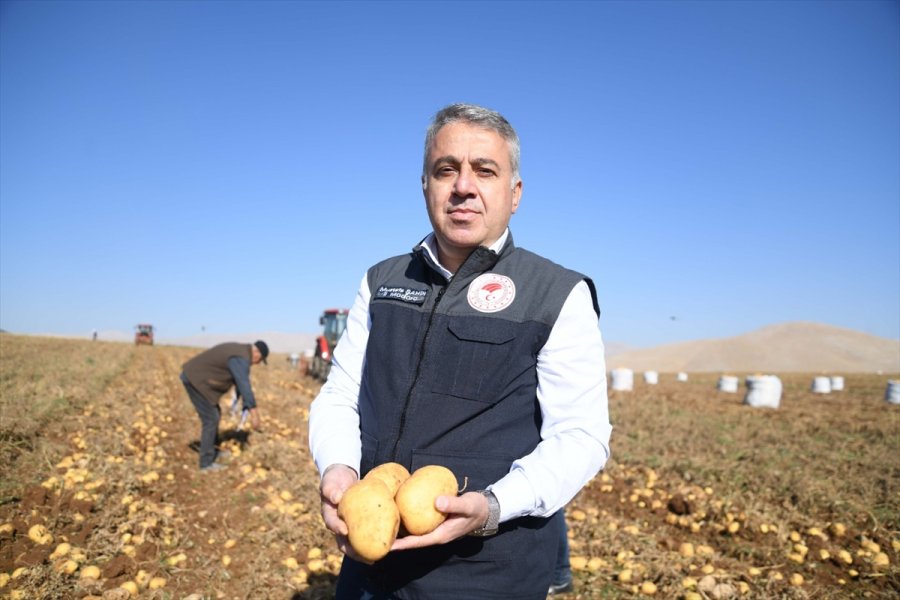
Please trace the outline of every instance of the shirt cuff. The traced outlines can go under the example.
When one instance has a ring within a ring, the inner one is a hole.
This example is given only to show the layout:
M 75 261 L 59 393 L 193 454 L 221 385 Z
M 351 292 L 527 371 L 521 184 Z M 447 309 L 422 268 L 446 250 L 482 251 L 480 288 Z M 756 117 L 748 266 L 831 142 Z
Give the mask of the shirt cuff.
M 522 516 L 532 514 L 537 507 L 536 498 L 532 487 L 524 473 L 520 470 L 513 470 L 497 482 L 488 488 L 496 497 L 500 506 L 500 523 Z
M 355 454 L 351 451 L 347 451 L 347 445 L 343 444 L 330 444 L 326 447 L 321 448 L 317 454 L 318 458 L 315 462 L 321 478 L 321 476 L 330 465 L 339 464 L 345 465 L 355 470 L 359 474 L 360 470 L 361 454 Z

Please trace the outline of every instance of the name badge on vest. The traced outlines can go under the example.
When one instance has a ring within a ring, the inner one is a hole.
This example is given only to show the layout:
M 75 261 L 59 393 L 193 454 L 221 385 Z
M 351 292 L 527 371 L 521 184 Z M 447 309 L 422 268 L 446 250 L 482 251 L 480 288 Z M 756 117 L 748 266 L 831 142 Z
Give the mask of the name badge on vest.
M 479 275 L 469 286 L 467 296 L 468 303 L 476 310 L 486 313 L 492 313 L 500 311 L 508 307 L 513 302 L 516 292 L 514 282 L 509 277 L 491 273 Z
M 374 295 L 374 300 L 393 300 L 406 303 L 420 305 L 424 304 L 428 291 L 427 289 L 415 289 L 403 286 L 391 286 L 383 285 L 378 288 Z

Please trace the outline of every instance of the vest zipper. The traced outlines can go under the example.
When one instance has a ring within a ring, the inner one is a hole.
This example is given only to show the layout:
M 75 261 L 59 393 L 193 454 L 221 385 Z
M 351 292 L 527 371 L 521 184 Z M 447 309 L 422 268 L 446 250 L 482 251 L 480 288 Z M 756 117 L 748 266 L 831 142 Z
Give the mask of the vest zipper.
M 414 390 L 417 385 L 425 355 L 427 344 L 436 310 L 446 290 L 452 282 L 447 282 L 449 283 L 439 290 L 430 314 L 427 327 L 424 335 L 414 377 L 408 391 L 400 417 L 399 430 L 392 450 L 391 457 L 392 462 L 397 462 L 397 453 L 399 442 L 403 435 L 406 423 L 407 411 L 411 402 L 411 398 Z

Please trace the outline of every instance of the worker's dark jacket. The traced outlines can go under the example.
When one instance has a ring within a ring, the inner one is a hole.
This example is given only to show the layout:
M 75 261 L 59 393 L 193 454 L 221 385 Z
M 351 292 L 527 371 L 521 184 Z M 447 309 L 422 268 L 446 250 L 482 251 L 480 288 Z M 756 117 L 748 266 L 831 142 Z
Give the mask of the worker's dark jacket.
M 567 298 L 576 284 L 585 279 L 594 293 L 592 281 L 512 244 L 511 236 L 499 255 L 483 247 L 476 249 L 448 283 L 421 249 L 377 264 L 368 271 L 371 323 L 359 400 L 362 443 L 361 476 L 380 463 L 399 462 L 411 471 L 428 464 L 445 465 L 456 474 L 460 490 L 473 491 L 486 488 L 508 473 L 513 461 L 532 452 L 540 441 L 541 413 L 536 394 L 536 361 Z M 373 567 L 372 578 L 401 598 L 546 598 L 559 540 L 558 521 L 526 516 L 502 524 L 499 534 L 490 538 L 464 537 L 445 545 L 392 553 Z
M 251 344 L 229 342 L 217 345 L 201 353 L 184 363 L 181 378 L 188 383 L 212 404 L 218 404 L 220 397 L 234 385 L 242 397 L 245 408 L 254 408 L 256 404 L 249 380 L 249 373 L 252 356 Z

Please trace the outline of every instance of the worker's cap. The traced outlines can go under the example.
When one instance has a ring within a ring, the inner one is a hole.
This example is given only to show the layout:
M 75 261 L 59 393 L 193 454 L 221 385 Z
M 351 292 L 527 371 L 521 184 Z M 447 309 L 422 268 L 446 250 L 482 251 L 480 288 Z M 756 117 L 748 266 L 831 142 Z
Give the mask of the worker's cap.
M 267 357 L 269 353 L 269 349 L 267 344 L 263 340 L 259 340 L 254 343 L 254 345 L 259 351 L 262 357 L 262 362 L 267 364 Z

